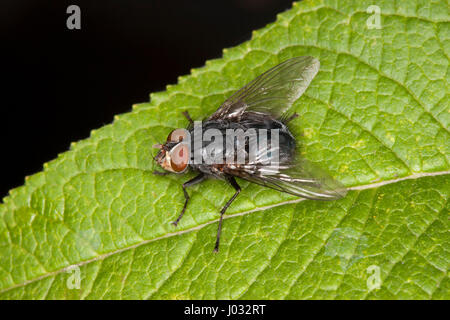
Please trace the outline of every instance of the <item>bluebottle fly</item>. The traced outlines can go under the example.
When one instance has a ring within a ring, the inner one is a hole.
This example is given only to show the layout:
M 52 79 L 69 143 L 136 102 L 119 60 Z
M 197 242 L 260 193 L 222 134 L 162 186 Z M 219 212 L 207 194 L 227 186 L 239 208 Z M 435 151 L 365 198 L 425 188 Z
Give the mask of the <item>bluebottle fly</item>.
M 176 227 L 185 212 L 189 201 L 189 195 L 186 189 L 210 177 L 218 178 L 226 181 L 235 189 L 235 193 L 221 209 L 214 252 L 218 251 L 224 213 L 239 194 L 241 189 L 235 178 L 238 177 L 263 186 L 304 198 L 318 200 L 335 200 L 346 196 L 346 189 L 321 169 L 304 159 L 299 159 L 296 153 L 297 142 L 286 124 L 297 116 L 297 114 L 289 114 L 288 109 L 305 91 L 319 70 L 320 64 L 316 58 L 308 56 L 290 58 L 257 77 L 232 95 L 211 115 L 199 123 L 202 137 L 209 129 L 216 133 L 215 141 L 220 138 L 219 146 L 223 146 L 222 153 L 218 152 L 217 144 L 213 154 L 221 154 L 222 161 L 205 161 L 209 151 L 205 152 L 213 144 L 213 139 L 195 140 L 197 135 L 194 122 L 187 111 L 183 113 L 189 121 L 188 129 L 175 129 L 169 134 L 165 143 L 153 146 L 160 149 L 154 159 L 166 172 L 155 171 L 155 174 L 184 173 L 189 168 L 198 173 L 195 177 L 182 185 L 185 201 L 181 212 L 173 223 Z M 233 131 L 248 132 L 253 129 L 267 134 L 265 140 L 259 134 L 252 143 L 250 135 L 240 140 L 236 135 L 227 141 L 227 136 Z M 265 147 L 252 149 L 253 145 L 263 145 L 264 141 Z

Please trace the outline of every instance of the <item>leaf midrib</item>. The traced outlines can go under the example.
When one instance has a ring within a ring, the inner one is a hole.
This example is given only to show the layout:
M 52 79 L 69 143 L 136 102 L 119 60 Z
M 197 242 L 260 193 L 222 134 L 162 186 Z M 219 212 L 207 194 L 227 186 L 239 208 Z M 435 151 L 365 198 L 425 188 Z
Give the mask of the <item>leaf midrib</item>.
M 136 244 L 103 254 L 88 260 L 83 261 L 75 264 L 70 265 L 52 272 L 47 273 L 40 276 L 12 286 L 4 289 L 0 291 L 0 295 L 8 291 L 18 288 L 23 287 L 27 285 L 70 270 L 75 267 L 80 267 L 90 263 L 102 260 L 114 255 L 134 249 L 153 242 L 199 230 L 212 224 L 216 223 L 220 219 L 215 219 L 191 228 L 170 233 L 164 235 L 156 238 L 145 240 Z M 359 191 L 377 188 L 387 185 L 407 180 L 415 180 L 424 177 L 450 175 L 450 170 L 448 171 L 444 171 L 424 173 L 418 173 L 403 177 L 370 184 L 356 186 L 347 188 L 350 191 Z M 224 219 L 229 219 L 246 215 L 255 212 L 266 210 L 277 207 L 290 204 L 295 204 L 308 199 L 299 198 L 291 200 L 283 201 L 278 203 L 224 216 Z

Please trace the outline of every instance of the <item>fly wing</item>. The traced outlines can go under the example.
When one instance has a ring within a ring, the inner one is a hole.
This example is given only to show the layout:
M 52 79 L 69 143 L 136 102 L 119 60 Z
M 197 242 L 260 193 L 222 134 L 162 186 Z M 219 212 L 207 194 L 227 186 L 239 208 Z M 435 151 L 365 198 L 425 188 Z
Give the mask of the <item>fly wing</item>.
M 327 173 L 317 166 L 306 160 L 301 160 L 294 163 L 275 165 L 271 164 L 265 165 L 242 165 L 232 169 L 226 170 L 228 174 L 236 176 L 260 185 L 308 199 L 319 200 L 334 200 L 339 199 L 345 196 L 347 192 L 346 188 L 342 184 L 335 180 Z
M 289 59 L 265 72 L 237 91 L 221 105 L 217 111 L 210 116 L 207 120 L 223 119 L 238 119 L 243 112 L 248 111 L 254 111 L 269 114 L 277 118 L 283 114 L 305 91 L 319 70 L 320 62 L 316 58 L 309 56 L 302 56 Z

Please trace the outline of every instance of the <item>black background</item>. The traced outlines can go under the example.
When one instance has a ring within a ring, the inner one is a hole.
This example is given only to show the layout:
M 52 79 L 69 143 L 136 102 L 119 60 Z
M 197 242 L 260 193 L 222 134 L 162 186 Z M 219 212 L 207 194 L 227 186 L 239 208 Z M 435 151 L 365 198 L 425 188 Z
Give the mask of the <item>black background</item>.
M 234 46 L 251 38 L 251 30 L 263 27 L 276 19 L 276 14 L 291 8 L 291 1 L 282 0 L 174 1 L 130 0 L 87 1 L 37 0 L 32 1 L 4 0 L 1 5 L 0 15 L 2 80 L 1 91 L 1 132 L 2 142 L 0 199 L 6 195 L 9 189 L 22 185 L 26 176 L 42 170 L 42 164 L 56 157 L 58 153 L 68 150 L 70 143 L 88 137 L 91 130 L 112 122 L 114 114 L 130 111 L 132 104 L 149 101 L 149 93 L 164 90 L 166 85 L 176 83 L 178 75 L 188 74 L 191 68 L 203 66 L 206 60 L 221 57 L 223 48 Z M 66 26 L 67 15 L 66 10 L 71 3 L 81 7 L 81 30 L 68 30 Z

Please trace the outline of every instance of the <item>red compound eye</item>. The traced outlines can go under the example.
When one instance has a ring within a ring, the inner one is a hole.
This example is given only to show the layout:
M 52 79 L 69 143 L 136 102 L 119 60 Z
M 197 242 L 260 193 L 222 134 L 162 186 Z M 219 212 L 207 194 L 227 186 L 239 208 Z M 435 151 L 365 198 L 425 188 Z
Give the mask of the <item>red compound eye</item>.
M 184 171 L 187 167 L 189 163 L 190 155 L 189 149 L 187 145 L 181 143 L 172 148 L 170 152 L 170 161 L 171 167 L 173 171 L 179 173 Z
M 175 129 L 168 135 L 167 140 L 167 141 L 172 142 L 179 142 L 185 140 L 187 136 L 187 130 L 185 129 Z

